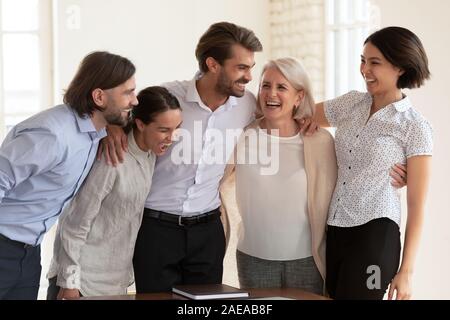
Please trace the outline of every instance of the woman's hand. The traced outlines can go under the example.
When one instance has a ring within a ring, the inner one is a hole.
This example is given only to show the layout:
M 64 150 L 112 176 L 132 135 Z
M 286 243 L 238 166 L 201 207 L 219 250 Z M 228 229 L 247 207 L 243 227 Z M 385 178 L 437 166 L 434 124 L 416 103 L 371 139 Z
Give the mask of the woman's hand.
M 79 299 L 80 297 L 80 293 L 78 289 L 74 289 L 60 288 L 57 298 L 57 300 L 70 300 Z
M 124 158 L 124 152 L 128 152 L 128 141 L 127 136 L 122 127 L 109 125 L 107 128 L 108 136 L 101 140 L 98 150 L 97 154 L 97 158 L 99 161 L 104 154 L 107 164 L 115 166 L 123 162 Z
M 404 272 L 400 271 L 400 272 L 396 274 L 389 287 L 388 300 L 393 300 L 394 296 L 394 292 L 396 292 L 396 300 L 410 300 L 412 295 L 411 280 L 412 274 L 408 272 Z

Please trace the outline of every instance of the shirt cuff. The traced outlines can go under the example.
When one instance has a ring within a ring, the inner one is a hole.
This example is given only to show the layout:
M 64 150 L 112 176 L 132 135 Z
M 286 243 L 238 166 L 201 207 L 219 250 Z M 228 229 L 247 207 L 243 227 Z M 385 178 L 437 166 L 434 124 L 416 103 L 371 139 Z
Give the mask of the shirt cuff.
M 80 267 L 76 265 L 73 265 L 65 267 L 61 267 L 57 277 L 57 285 L 61 287 L 61 288 L 74 289 L 80 289 L 80 280 L 81 274 Z

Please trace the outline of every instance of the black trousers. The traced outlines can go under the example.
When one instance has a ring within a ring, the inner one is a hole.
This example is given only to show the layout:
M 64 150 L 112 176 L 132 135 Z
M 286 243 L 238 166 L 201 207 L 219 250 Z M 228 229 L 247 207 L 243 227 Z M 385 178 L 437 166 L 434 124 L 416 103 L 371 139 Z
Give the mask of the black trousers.
M 210 220 L 187 226 L 181 226 L 175 223 L 144 216 L 137 238 L 133 261 L 136 289 L 138 293 L 169 292 L 175 284 L 214 284 L 222 282 L 223 266 L 223 260 L 225 253 L 225 238 L 223 226 L 220 217 L 220 213 L 217 209 L 217 214 Z
M 49 300 L 56 300 L 60 290 L 60 288 L 57 284 L 57 277 L 53 277 L 48 280 L 49 282 L 49 286 L 47 290 L 47 295 L 46 299 Z
M 331 298 L 336 299 L 359 299 L 382 300 L 389 285 L 398 270 L 401 250 L 399 227 L 395 222 L 387 218 L 379 218 L 360 226 L 345 228 L 332 226 L 328 226 L 326 256 L 326 265 L 327 269 L 326 286 Z
M 17 241 L 11 240 L 0 234 L 0 300 L 36 300 L 38 296 L 40 277 L 41 273 L 40 252 L 40 246 L 33 247 Z

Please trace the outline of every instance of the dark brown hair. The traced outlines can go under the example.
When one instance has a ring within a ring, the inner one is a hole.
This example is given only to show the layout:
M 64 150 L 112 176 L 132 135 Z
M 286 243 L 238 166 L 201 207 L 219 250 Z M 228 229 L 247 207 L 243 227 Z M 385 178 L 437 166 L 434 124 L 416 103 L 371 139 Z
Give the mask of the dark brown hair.
M 144 124 L 148 124 L 154 121 L 155 117 L 159 114 L 169 110 L 174 110 L 181 109 L 179 102 L 176 97 L 169 92 L 166 88 L 158 86 L 151 86 L 153 87 L 148 87 L 140 91 L 137 97 L 138 101 L 139 101 L 138 105 L 134 106 L 131 112 L 131 125 L 136 129 L 135 119 L 140 119 Z
M 199 65 L 200 70 L 205 73 L 209 71 L 206 63 L 207 57 L 212 57 L 221 65 L 223 65 L 224 61 L 232 57 L 232 46 L 238 44 L 253 52 L 259 52 L 263 50 L 263 47 L 259 40 L 256 36 L 253 31 L 237 25 L 227 22 L 220 22 L 212 25 L 209 28 L 202 36 L 199 41 L 195 52 Z
M 405 72 L 398 78 L 397 86 L 399 89 L 408 88 L 419 88 L 426 80 L 430 78 L 430 72 L 428 66 L 428 59 L 424 48 L 419 38 L 412 32 L 406 28 L 398 27 L 387 27 L 373 33 L 365 40 L 364 44 L 369 42 L 379 49 L 385 58 L 393 65 Z
M 132 62 L 124 57 L 106 52 L 92 52 L 83 59 L 75 76 L 71 82 L 64 96 L 64 102 L 77 112 L 80 117 L 90 116 L 98 108 L 92 97 L 92 91 L 99 89 L 105 90 L 114 88 L 124 83 L 132 77 L 135 73 L 136 69 Z

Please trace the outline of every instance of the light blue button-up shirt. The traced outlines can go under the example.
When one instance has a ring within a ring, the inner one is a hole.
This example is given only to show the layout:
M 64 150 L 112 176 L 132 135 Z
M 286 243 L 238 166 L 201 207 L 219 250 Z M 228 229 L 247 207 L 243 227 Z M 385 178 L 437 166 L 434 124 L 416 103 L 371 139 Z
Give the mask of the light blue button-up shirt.
M 40 244 L 44 235 L 56 221 L 58 216 L 80 187 L 90 170 L 95 158 L 100 139 L 106 136 L 105 128 L 97 131 L 90 117 L 80 118 L 76 112 L 66 105 L 61 105 L 42 112 L 16 125 L 7 136 L 0 147 L 0 234 L 12 239 L 32 245 Z

